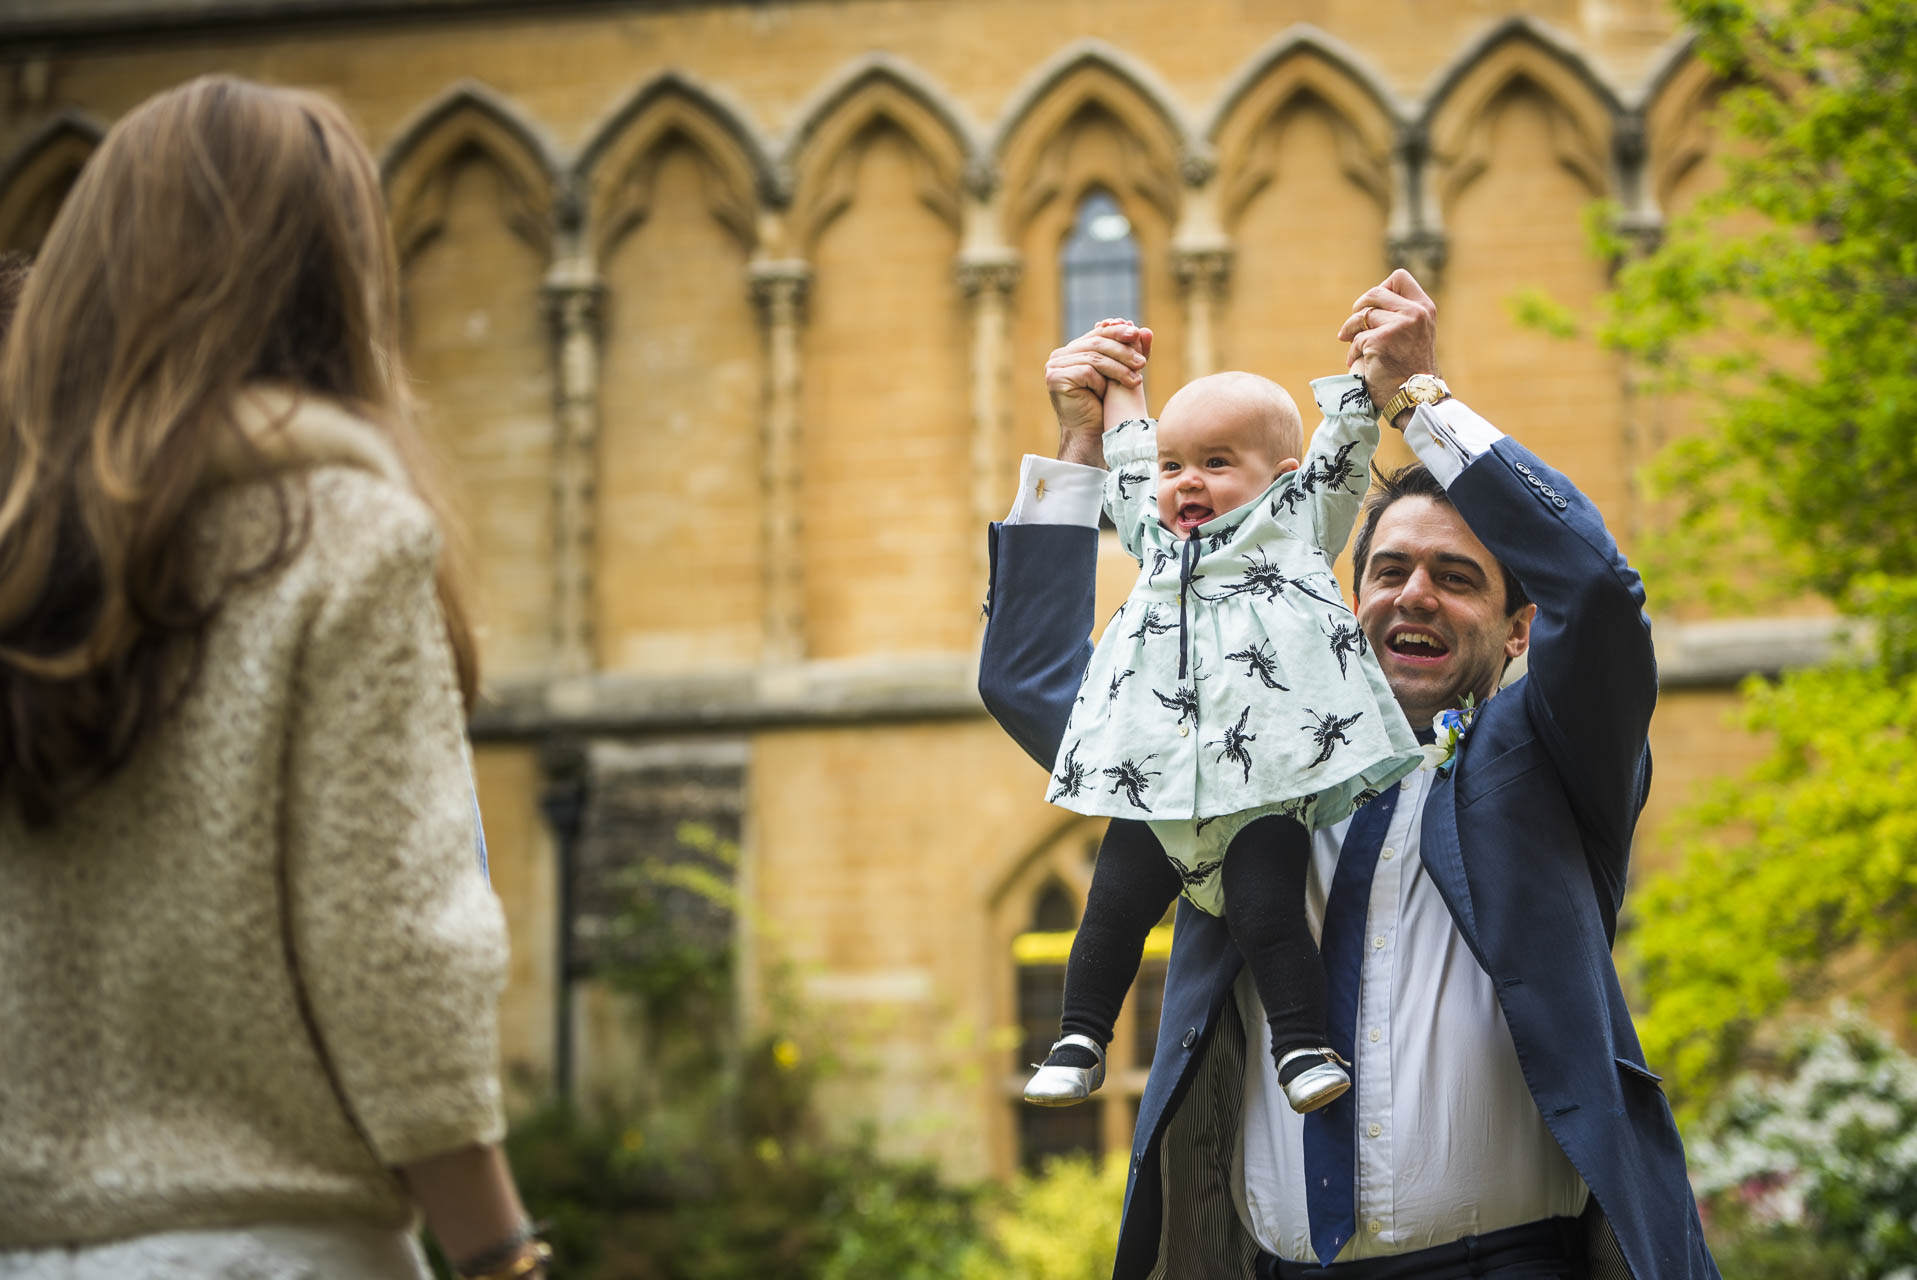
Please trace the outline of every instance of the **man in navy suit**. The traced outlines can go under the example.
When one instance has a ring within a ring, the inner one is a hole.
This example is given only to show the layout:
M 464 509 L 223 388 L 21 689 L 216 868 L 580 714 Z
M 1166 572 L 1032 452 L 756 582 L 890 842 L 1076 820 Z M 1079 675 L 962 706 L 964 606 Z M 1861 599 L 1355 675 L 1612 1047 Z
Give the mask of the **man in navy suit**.
M 1291 1113 L 1276 1082 L 1262 1010 L 1223 922 L 1180 903 L 1153 1066 L 1139 1112 L 1114 1274 L 1118 1280 L 1195 1277 L 1322 1278 L 1576 1277 L 1687 1280 L 1714 1279 L 1672 1114 L 1643 1055 L 1610 958 L 1633 833 L 1651 778 L 1647 734 L 1657 680 L 1641 585 L 1593 507 L 1564 476 L 1467 408 L 1436 379 L 1434 304 L 1402 270 L 1358 299 L 1341 332 L 1350 365 L 1420 458 L 1372 495 L 1354 551 L 1354 611 L 1409 721 L 1420 730 L 1448 708 L 1476 708 L 1448 765 L 1415 774 L 1346 823 L 1315 833 L 1308 907 L 1325 959 L 1335 1041 L 1349 1046 L 1355 1086 L 1348 1098 L 1310 1117 Z M 1102 457 L 1099 398 L 1108 379 L 1139 380 L 1151 334 L 1107 327 L 1055 351 L 1046 371 L 1062 433 L 1059 460 L 1026 458 L 1012 515 L 991 530 L 992 577 L 979 689 L 991 713 L 1034 758 L 1051 767 L 1089 654 Z M 1508 663 L 1524 654 L 1529 672 L 1499 690 Z

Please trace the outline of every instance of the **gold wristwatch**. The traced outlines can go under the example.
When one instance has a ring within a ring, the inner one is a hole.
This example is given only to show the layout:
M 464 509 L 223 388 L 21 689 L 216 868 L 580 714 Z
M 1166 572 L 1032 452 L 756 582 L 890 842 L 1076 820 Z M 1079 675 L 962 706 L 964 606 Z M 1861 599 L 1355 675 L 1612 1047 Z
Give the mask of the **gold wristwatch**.
M 1395 395 L 1381 408 L 1380 415 L 1385 422 L 1394 424 L 1398 415 L 1408 408 L 1418 405 L 1434 404 L 1450 397 L 1451 393 L 1445 383 L 1437 375 L 1420 373 L 1410 376 Z

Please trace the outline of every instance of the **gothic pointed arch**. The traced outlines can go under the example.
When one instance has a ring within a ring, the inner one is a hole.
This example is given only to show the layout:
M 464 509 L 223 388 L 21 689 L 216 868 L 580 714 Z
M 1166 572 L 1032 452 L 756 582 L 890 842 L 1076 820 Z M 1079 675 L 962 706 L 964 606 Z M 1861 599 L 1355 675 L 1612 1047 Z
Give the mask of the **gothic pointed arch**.
M 1525 14 L 1501 22 L 1470 43 L 1435 79 L 1420 120 L 1436 163 L 1435 193 L 1440 205 L 1447 205 L 1486 168 L 1499 109 L 1514 94 L 1532 93 L 1547 108 L 1554 159 L 1578 178 L 1593 196 L 1606 193 L 1613 184 L 1612 144 L 1624 104 L 1614 88 L 1573 45 L 1549 27 Z
M 581 197 L 588 241 L 596 260 L 602 260 L 651 211 L 660 162 L 681 144 L 697 156 L 706 175 L 705 193 L 710 213 L 748 250 L 754 245 L 761 205 L 777 201 L 781 184 L 764 138 L 739 109 L 693 78 L 672 70 L 654 78 L 632 93 L 595 129 L 572 169 L 571 188 Z
M 1661 61 L 1645 85 L 1642 102 L 1647 148 L 1646 191 L 1658 210 L 1669 212 L 1688 202 L 1700 185 L 1710 182 L 1706 172 L 1719 143 L 1713 117 L 1717 100 L 1729 85 L 1711 67 L 1696 56 L 1688 37 L 1674 46 L 1674 56 Z
M 852 200 L 860 157 L 874 137 L 890 129 L 905 137 L 919 164 L 919 200 L 956 228 L 963 185 L 976 159 L 975 130 L 943 89 L 897 58 L 877 53 L 846 70 L 803 108 L 783 150 L 783 166 L 792 184 L 791 242 L 800 254 Z
M 1011 228 L 1021 228 L 1041 209 L 1058 197 L 1075 200 L 1083 192 L 1066 190 L 1062 178 L 1075 132 L 1089 119 L 1101 117 L 1115 124 L 1133 151 L 1119 186 L 1152 202 L 1167 220 L 1175 219 L 1180 183 L 1191 163 L 1205 164 L 1206 149 L 1194 136 L 1172 94 L 1150 70 L 1101 41 L 1090 39 L 1070 45 L 1046 63 L 1015 93 L 995 133 L 991 150 L 1009 198 L 1005 214 Z
M 104 135 L 104 129 L 89 117 L 71 111 L 58 114 L 37 128 L 0 167 L 0 250 L 34 251 L 44 237 L 72 185 Z
M 443 228 L 452 182 L 471 161 L 483 162 L 497 175 L 501 213 L 513 234 L 541 252 L 549 252 L 557 206 L 561 168 L 557 151 L 546 136 L 507 99 L 481 83 L 468 80 L 455 85 L 416 114 L 387 147 L 381 165 L 401 262 L 413 256 Z
M 1341 167 L 1346 178 L 1371 195 L 1383 207 L 1390 205 L 1390 154 L 1402 124 L 1403 110 L 1380 75 L 1353 51 L 1309 24 L 1296 24 L 1264 47 L 1235 74 L 1206 121 L 1203 134 L 1215 150 L 1223 184 L 1222 211 L 1227 223 L 1271 178 L 1269 159 L 1260 154 L 1260 144 L 1289 111 L 1304 103 L 1318 103 L 1339 125 Z

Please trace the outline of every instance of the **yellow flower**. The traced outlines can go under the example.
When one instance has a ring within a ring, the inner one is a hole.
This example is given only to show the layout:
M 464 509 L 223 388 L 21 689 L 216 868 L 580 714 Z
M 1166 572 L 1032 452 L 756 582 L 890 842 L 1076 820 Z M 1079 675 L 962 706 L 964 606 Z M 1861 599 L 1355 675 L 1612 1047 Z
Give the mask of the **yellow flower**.
M 638 1153 L 645 1146 L 645 1140 L 643 1132 L 636 1128 L 631 1128 L 624 1131 L 621 1138 L 621 1146 L 628 1153 Z
M 800 1062 L 801 1052 L 798 1045 L 789 1038 L 782 1038 L 773 1045 L 772 1054 L 774 1062 L 781 1070 L 790 1071 Z
M 765 1164 L 777 1164 L 782 1158 L 782 1150 L 780 1144 L 773 1138 L 769 1136 L 761 1139 L 755 1146 L 755 1154 L 760 1161 Z

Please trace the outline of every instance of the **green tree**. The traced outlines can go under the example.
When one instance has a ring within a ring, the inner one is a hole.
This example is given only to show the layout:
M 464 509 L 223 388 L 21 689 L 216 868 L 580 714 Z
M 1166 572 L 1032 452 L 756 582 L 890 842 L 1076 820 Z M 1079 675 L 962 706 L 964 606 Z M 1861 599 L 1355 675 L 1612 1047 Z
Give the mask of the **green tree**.
M 1667 1063 L 1682 1095 L 1697 1103 L 1741 1055 L 1752 1032 L 1789 1000 L 1816 992 L 1835 953 L 1917 934 L 1917 448 L 1917 6 L 1910 0 L 1674 0 L 1697 35 L 1697 52 L 1728 85 L 1719 109 L 1726 182 L 1670 227 L 1659 248 L 1618 270 L 1599 336 L 1646 372 L 1648 386 L 1700 407 L 1706 427 L 1668 448 L 1651 473 L 1674 518 L 1652 552 L 1657 594 L 1749 591 L 1752 548 L 1762 548 L 1757 584 L 1775 595 L 1815 593 L 1876 637 L 1871 659 L 1748 684 L 1743 721 L 1774 744 L 1752 775 L 1720 788 L 1688 815 L 1681 866 L 1636 892 L 1626 956 L 1649 1007 L 1642 1028 L 1652 1060 Z M 1599 252 L 1626 260 L 1626 243 L 1599 230 Z

